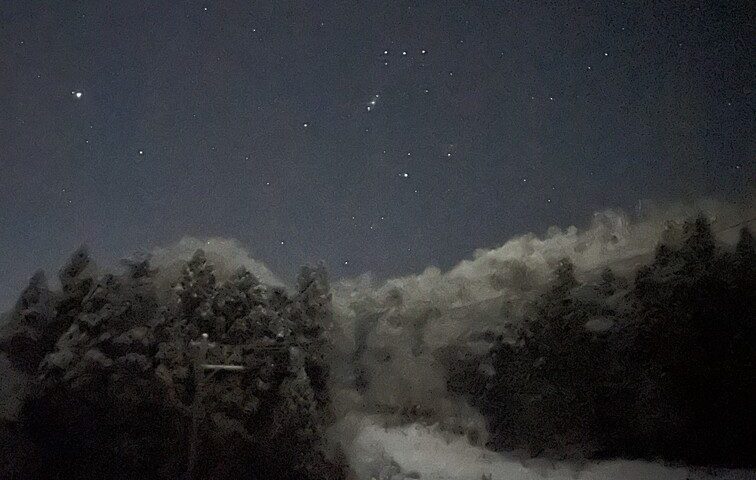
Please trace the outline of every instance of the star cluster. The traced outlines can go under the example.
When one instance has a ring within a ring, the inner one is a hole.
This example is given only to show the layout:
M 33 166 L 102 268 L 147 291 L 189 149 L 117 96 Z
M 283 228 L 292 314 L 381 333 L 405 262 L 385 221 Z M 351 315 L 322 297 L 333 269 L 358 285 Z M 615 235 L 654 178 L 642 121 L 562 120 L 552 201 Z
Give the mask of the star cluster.
M 6 207 L 0 217 L 0 247 L 18 251 L 4 268 L 11 274 L 0 289 L 13 292 L 29 273 L 21 269 L 31 257 L 53 266 L 80 241 L 104 251 L 128 252 L 178 240 L 183 235 L 236 238 L 284 276 L 293 274 L 299 264 L 324 258 L 337 277 L 371 271 L 380 276 L 408 273 L 432 264 L 447 267 L 482 246 L 495 244 L 514 234 L 577 221 L 598 208 L 615 205 L 631 211 L 638 199 L 701 195 L 740 196 L 752 186 L 753 48 L 743 41 L 750 29 L 748 6 L 656 5 L 639 8 L 629 5 L 451 3 L 342 4 L 261 2 L 135 2 L 42 5 L 18 0 L 4 6 L 2 75 L 7 86 L 1 101 L 0 152 L 5 166 L 0 185 Z M 16 238 L 34 239 L 19 246 Z

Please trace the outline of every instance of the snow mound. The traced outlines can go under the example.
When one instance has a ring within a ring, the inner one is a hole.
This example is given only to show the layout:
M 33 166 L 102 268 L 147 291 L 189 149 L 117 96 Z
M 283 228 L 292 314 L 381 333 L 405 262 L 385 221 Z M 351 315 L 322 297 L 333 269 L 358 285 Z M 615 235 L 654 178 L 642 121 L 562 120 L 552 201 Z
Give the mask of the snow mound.
M 358 424 L 354 439 L 347 453 L 359 478 L 367 480 L 400 480 L 414 478 L 425 480 L 606 480 L 692 480 L 718 479 L 741 480 L 756 478 L 756 473 L 743 470 L 730 470 L 706 471 L 683 467 L 673 467 L 645 461 L 617 460 L 577 464 L 536 459 L 522 460 L 510 455 L 496 453 L 470 444 L 464 437 L 451 438 L 434 428 L 415 424 L 394 428 L 385 428 L 364 417 Z

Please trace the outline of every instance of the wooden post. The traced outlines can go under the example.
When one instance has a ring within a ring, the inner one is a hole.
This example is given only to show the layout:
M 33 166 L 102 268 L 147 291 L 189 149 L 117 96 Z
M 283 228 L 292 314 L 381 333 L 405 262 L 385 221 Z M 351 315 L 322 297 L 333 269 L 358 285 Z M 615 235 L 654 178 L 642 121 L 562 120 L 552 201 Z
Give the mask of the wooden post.
M 195 347 L 192 351 L 192 359 L 195 387 L 195 393 L 191 408 L 192 422 L 191 427 L 187 473 L 188 479 L 193 480 L 195 477 L 198 443 L 199 418 L 202 412 L 202 402 L 204 395 L 204 390 L 205 382 L 215 373 L 220 370 L 231 371 L 244 371 L 246 367 L 239 365 L 227 365 L 207 364 L 207 354 L 210 348 L 214 348 L 217 344 L 209 342 L 209 338 L 207 333 L 203 333 L 200 340 L 190 342 L 190 347 Z M 205 374 L 206 369 L 212 372 L 209 374 Z

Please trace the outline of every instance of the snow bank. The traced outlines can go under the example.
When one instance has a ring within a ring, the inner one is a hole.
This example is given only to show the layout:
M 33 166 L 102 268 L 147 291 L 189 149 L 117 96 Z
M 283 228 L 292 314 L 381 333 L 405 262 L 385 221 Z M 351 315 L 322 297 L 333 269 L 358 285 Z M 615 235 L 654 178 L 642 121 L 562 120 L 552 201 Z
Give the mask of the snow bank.
M 756 478 L 754 472 L 739 470 L 706 471 L 642 461 L 617 460 L 577 465 L 568 463 L 529 459 L 523 460 L 511 455 L 502 455 L 472 445 L 463 437 L 452 437 L 434 428 L 413 424 L 398 428 L 384 428 L 367 417 L 351 419 L 353 440 L 346 453 L 360 479 L 392 479 L 419 478 L 423 480 L 541 480 L 697 480 L 714 479 L 741 480 Z

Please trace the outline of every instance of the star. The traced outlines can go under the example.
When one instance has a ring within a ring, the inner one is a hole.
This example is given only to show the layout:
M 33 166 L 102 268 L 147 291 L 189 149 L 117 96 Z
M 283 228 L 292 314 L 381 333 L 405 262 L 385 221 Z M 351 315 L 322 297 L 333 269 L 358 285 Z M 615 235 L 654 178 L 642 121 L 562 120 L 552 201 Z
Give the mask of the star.
M 406 56 L 407 54 L 406 50 L 405 52 L 404 50 L 402 53 L 403 56 Z
M 403 173 L 400 175 L 404 178 L 408 178 L 409 176 L 409 174 L 407 173 Z
M 80 99 L 82 96 L 84 94 L 80 91 L 72 91 L 71 93 L 78 99 Z
M 144 155 L 144 151 L 143 150 L 139 150 L 138 153 L 141 157 L 142 156 Z
M 309 123 L 303 123 L 303 127 L 306 128 L 309 126 Z
M 422 51 L 421 49 L 421 54 L 426 54 L 427 52 L 424 48 Z

